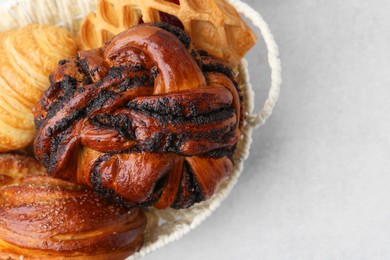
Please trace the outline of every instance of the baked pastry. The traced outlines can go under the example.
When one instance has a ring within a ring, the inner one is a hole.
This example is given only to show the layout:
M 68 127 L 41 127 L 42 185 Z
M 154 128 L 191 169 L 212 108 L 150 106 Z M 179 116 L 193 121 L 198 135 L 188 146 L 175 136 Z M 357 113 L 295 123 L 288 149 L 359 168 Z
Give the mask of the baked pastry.
M 243 116 L 241 100 L 233 73 L 222 61 L 197 48 L 183 31 L 166 23 L 150 24 L 135 27 L 116 36 L 102 48 L 88 51 L 79 51 L 77 57 L 62 61 L 52 75 L 52 85 L 44 94 L 34 113 L 38 130 L 34 143 L 35 156 L 43 163 L 51 175 L 84 184 L 94 188 L 100 194 L 130 206 L 143 205 L 154 205 L 158 208 L 174 207 L 183 209 L 212 196 L 220 183 L 231 174 L 233 168 L 232 157 L 240 132 Z
M 145 214 L 139 209 L 128 209 L 110 204 L 95 193 L 79 185 L 47 176 L 40 165 L 33 159 L 22 155 L 0 154 L 0 259 L 63 259 L 64 257 L 74 259 L 122 259 L 136 251 L 140 248 L 143 242 L 143 233 L 146 223 Z
M 4 152 L 17 149 L 23 148 L 32 142 L 35 129 L 32 108 L 38 100 L 43 91 L 50 85 L 48 77 L 50 73 L 57 65 L 59 60 L 76 55 L 77 47 L 71 36 L 66 30 L 53 26 L 32 24 L 18 30 L 9 31 L 4 33 L 0 33 L 0 92 L 2 95 L 0 97 L 0 152 Z
M 225 0 L 214 0 L 212 1 L 196 0 L 99 0 L 97 8 L 97 13 L 90 13 L 83 22 L 80 28 L 79 35 L 80 45 L 81 49 L 93 49 L 98 48 L 115 35 L 140 23 L 165 22 L 178 26 L 186 32 L 193 40 L 197 46 L 207 51 L 214 56 L 222 59 L 233 65 L 237 65 L 248 50 L 255 44 L 256 40 L 255 35 L 241 18 L 235 9 Z
M 15 154 L 0 154 L 0 188 L 6 185 L 16 184 L 26 176 L 38 176 L 47 175 L 46 169 L 33 158 L 25 155 Z

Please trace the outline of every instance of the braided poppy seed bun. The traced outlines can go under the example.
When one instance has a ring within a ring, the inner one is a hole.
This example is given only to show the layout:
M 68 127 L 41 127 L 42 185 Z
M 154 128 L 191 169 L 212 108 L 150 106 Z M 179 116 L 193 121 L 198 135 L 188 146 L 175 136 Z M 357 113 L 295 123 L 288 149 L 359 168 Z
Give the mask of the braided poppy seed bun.
M 92 191 L 80 185 L 47 176 L 43 167 L 35 160 L 29 156 L 10 154 L 0 154 L 0 259 L 63 259 L 64 257 L 72 259 L 122 259 L 139 250 L 143 242 L 143 234 L 146 223 L 146 218 L 141 209 L 128 209 L 111 204 Z
M 227 65 L 192 44 L 191 39 L 180 29 L 165 23 L 139 25 L 118 35 L 99 49 L 78 52 L 77 57 L 62 61 L 60 66 L 51 74 L 51 86 L 44 94 L 34 112 L 38 131 L 34 142 L 35 154 L 52 176 L 88 185 L 102 195 L 129 206 L 146 206 L 184 208 L 211 197 L 221 182 L 231 174 L 233 167 L 232 156 L 238 140 L 243 119 L 242 104 L 234 75 Z

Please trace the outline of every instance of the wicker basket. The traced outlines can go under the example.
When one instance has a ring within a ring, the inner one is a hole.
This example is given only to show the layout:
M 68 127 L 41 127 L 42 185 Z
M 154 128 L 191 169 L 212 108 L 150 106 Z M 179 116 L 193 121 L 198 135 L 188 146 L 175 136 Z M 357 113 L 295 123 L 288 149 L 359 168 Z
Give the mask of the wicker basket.
M 177 210 L 172 209 L 158 210 L 151 208 L 147 209 L 148 223 L 145 235 L 145 243 L 139 252 L 133 255 L 127 259 L 137 259 L 181 237 L 197 226 L 209 216 L 221 203 L 227 196 L 237 181 L 243 169 L 243 164 L 249 153 L 250 144 L 252 140 L 251 136 L 253 129 L 262 124 L 271 114 L 279 95 L 279 89 L 281 82 L 281 67 L 279 57 L 278 48 L 267 24 L 259 14 L 249 6 L 239 0 L 228 0 L 236 9 L 240 13 L 251 21 L 253 25 L 259 28 L 268 50 L 268 60 L 271 70 L 271 84 L 267 98 L 260 112 L 252 115 L 254 95 L 249 79 L 247 68 L 247 62 L 243 59 L 237 70 L 240 88 L 244 97 L 247 114 L 246 121 L 241 138 L 234 156 L 235 165 L 233 175 L 220 186 L 215 195 L 207 201 L 195 205 L 189 209 Z M 17 0 L 9 4 L 0 6 L 0 30 L 4 31 L 23 26 L 30 23 L 43 23 L 62 26 L 74 33 L 77 32 L 81 20 L 90 12 L 96 9 L 97 0 Z

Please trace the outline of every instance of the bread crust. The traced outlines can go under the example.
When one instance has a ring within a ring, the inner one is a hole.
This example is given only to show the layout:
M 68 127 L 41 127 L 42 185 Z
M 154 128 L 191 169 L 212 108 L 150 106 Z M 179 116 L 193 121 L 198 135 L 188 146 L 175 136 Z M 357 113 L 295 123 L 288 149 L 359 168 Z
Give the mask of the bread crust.
M 141 209 L 127 209 L 111 204 L 92 191 L 80 185 L 50 177 L 46 174 L 44 168 L 32 158 L 24 155 L 6 154 L 0 154 L 0 259 L 18 259 L 22 256 L 26 259 L 60 259 L 64 258 L 79 259 L 122 259 L 138 250 L 143 245 L 143 233 L 146 223 L 146 218 Z

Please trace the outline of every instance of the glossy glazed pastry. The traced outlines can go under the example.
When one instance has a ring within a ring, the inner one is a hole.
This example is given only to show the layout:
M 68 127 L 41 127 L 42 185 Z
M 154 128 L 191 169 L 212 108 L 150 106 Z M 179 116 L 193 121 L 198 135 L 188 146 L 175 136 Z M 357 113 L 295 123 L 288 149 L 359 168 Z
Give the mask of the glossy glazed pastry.
M 255 35 L 242 19 L 234 8 L 225 0 L 179 0 L 99 0 L 96 13 L 90 13 L 83 22 L 80 28 L 79 37 L 81 49 L 93 49 L 98 48 L 115 35 L 140 23 L 165 22 L 178 26 L 186 32 L 193 40 L 198 47 L 204 49 L 214 56 L 224 60 L 233 66 L 238 65 L 245 53 L 255 44 L 256 40 Z
M 118 35 L 100 49 L 79 52 L 77 57 L 63 62 L 52 74 L 52 85 L 45 93 L 35 111 L 38 132 L 34 144 L 35 154 L 53 176 L 88 185 L 103 195 L 130 206 L 143 205 L 154 205 L 159 208 L 173 207 L 184 208 L 211 197 L 220 183 L 231 174 L 233 168 L 232 157 L 239 136 L 243 113 L 235 79 L 230 69 L 221 61 L 194 47 L 190 39 L 182 30 L 165 23 L 135 27 Z
M 65 30 L 58 27 L 32 24 L 18 30 L 9 31 L 5 33 L 0 33 L 0 145 L 0 152 L 8 151 L 23 148 L 32 142 L 35 129 L 32 108 L 38 100 L 43 91 L 50 85 L 48 78 L 51 71 L 58 65 L 58 61 L 76 54 L 77 47 L 70 34 Z
M 138 250 L 143 242 L 143 233 L 146 223 L 145 214 L 139 209 L 127 209 L 110 204 L 95 193 L 79 185 L 47 176 L 42 170 L 41 166 L 34 160 L 26 156 L 5 154 L 0 154 L 0 161 L 1 172 L 0 177 L 0 259 L 62 259 L 66 258 L 75 259 L 123 259 Z

